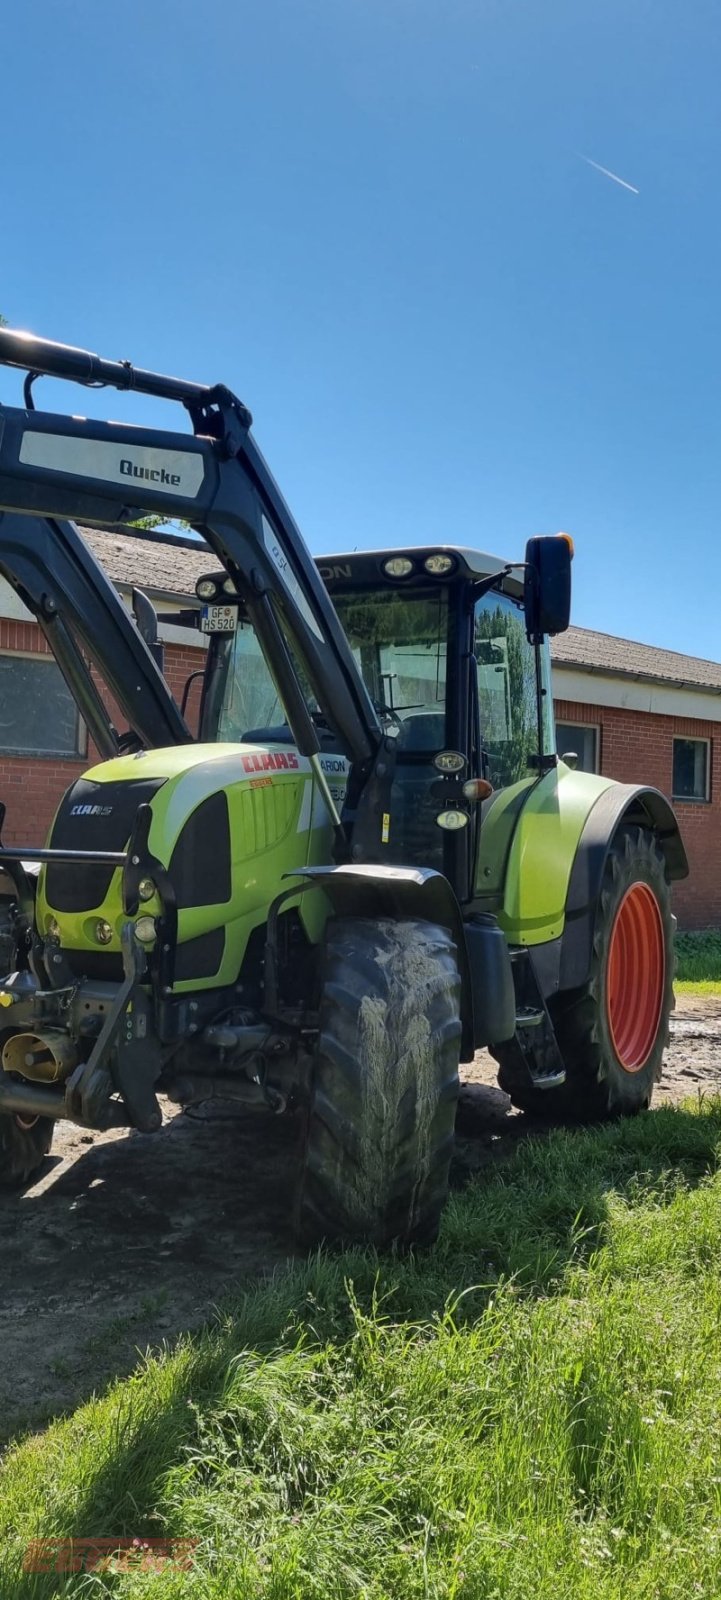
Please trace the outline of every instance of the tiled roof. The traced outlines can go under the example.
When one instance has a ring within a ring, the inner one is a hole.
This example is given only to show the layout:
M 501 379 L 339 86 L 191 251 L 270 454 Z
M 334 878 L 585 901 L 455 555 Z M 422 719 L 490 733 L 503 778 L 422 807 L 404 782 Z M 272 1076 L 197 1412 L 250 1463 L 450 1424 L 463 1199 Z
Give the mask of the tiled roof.
M 567 632 L 552 640 L 552 658 L 555 666 L 690 686 L 721 693 L 721 664 L 571 625 Z M 218 564 L 207 549 L 191 550 L 168 541 L 147 541 L 125 534 L 83 529 L 84 536 L 114 582 L 121 585 L 145 587 L 155 593 L 184 597 L 193 597 L 197 578 Z
M 115 584 L 145 588 L 157 594 L 169 594 L 180 598 L 194 596 L 196 580 L 201 574 L 220 565 L 203 546 L 196 552 L 168 541 L 151 541 L 115 532 L 82 528 L 81 532 L 93 552 Z
M 576 669 L 657 681 L 721 692 L 721 663 L 706 660 L 587 629 L 572 626 L 552 641 L 552 657 L 554 665 L 571 667 Z

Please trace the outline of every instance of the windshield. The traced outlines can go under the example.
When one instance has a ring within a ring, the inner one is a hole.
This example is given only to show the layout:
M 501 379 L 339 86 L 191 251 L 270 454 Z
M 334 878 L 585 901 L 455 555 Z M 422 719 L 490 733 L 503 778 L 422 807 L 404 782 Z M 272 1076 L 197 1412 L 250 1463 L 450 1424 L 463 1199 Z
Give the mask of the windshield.
M 446 588 L 413 592 L 385 588 L 348 593 L 334 592 L 333 601 L 366 687 L 382 719 L 399 727 L 399 750 L 420 752 L 437 751 L 444 747 L 446 720 L 446 669 L 448 618 L 448 592 Z
M 383 723 L 399 728 L 398 749 L 414 753 L 434 752 L 444 747 L 446 719 L 446 655 L 448 620 L 448 597 L 446 589 L 409 593 L 385 588 L 334 594 L 334 603 L 359 669 Z M 215 690 L 211 697 L 217 704 L 217 739 L 231 742 L 273 734 L 282 736 L 288 730 L 284 709 L 251 623 L 239 621 L 235 634 L 216 642 Z M 299 661 L 294 659 L 314 721 L 318 714 Z
M 210 735 L 221 741 L 241 742 L 254 732 L 285 724 L 285 717 L 275 684 L 264 657 L 253 626 L 248 622 L 239 621 L 235 633 L 216 641 L 215 682 L 213 700 L 217 700 L 217 732 Z

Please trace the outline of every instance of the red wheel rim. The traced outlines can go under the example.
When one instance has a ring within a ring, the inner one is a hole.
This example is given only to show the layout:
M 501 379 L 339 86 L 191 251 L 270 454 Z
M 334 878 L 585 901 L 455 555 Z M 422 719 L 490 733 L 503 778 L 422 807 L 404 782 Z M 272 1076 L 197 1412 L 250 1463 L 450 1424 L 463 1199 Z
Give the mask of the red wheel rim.
M 609 1027 L 616 1056 L 622 1068 L 628 1072 L 637 1072 L 646 1064 L 656 1039 L 662 1012 L 665 982 L 665 944 L 663 923 L 658 902 L 651 888 L 643 882 L 637 882 L 628 889 L 618 908 L 611 932 L 607 968 L 606 1002 Z

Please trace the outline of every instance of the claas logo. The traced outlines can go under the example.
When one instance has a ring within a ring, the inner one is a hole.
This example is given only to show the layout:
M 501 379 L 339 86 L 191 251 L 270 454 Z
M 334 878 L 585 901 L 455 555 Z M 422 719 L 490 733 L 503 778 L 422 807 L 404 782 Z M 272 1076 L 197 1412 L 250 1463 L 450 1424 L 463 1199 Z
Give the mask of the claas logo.
M 297 770 L 299 766 L 298 755 L 294 752 L 269 752 L 265 751 L 242 756 L 242 762 L 245 772 L 260 773 L 284 770 Z

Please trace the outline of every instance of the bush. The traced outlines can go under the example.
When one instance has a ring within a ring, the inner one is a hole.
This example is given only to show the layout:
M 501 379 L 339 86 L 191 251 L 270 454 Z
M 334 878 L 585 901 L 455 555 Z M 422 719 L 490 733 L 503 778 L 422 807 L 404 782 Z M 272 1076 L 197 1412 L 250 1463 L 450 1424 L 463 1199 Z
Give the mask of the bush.
M 703 932 L 681 933 L 676 936 L 677 976 L 679 981 L 721 983 L 721 930 L 708 930 Z

